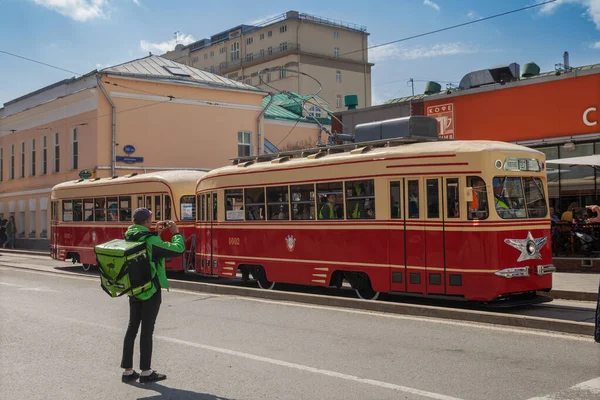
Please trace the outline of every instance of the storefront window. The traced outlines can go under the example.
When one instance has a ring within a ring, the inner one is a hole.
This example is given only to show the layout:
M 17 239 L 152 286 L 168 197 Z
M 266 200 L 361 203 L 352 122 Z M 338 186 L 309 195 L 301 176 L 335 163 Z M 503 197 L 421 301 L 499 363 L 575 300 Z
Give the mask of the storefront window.
M 591 205 L 595 203 L 595 172 L 593 167 L 585 166 L 578 166 L 562 165 L 560 168 L 560 201 L 559 208 L 561 213 L 573 207 L 583 207 L 587 205 Z M 574 150 L 568 151 L 562 146 L 559 147 L 559 158 L 566 158 L 579 157 L 593 155 L 594 151 L 594 143 L 576 143 Z
M 559 184 L 560 170 L 558 164 L 547 164 L 546 170 L 547 174 L 548 186 L 548 190 L 549 204 L 551 207 L 560 208 L 559 189 Z M 536 150 L 543 152 L 546 156 L 546 160 L 554 160 L 559 158 L 558 150 L 558 146 L 551 146 L 553 147 L 537 148 Z

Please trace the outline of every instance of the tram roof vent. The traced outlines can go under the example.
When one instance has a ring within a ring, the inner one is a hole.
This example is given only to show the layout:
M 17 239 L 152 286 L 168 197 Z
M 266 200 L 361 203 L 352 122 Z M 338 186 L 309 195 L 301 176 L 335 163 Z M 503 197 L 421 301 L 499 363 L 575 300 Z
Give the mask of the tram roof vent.
M 77 180 L 76 183 L 82 182 L 85 180 L 81 178 L 82 179 Z
M 271 163 L 277 164 L 278 163 L 282 163 L 288 161 L 289 161 L 290 157 L 288 156 L 281 156 L 283 157 L 276 158 L 272 160 L 271 159 Z
M 117 175 L 115 175 L 110 178 L 111 180 L 120 177 Z
M 126 178 L 130 178 L 138 175 L 138 173 L 136 172 L 129 174 L 124 177 Z
M 362 146 L 364 147 L 359 147 L 355 149 L 350 151 L 350 154 L 362 154 L 367 152 L 371 150 L 373 148 L 370 146 Z
M 438 123 L 436 119 L 432 117 L 422 116 L 412 116 L 367 123 L 357 125 L 355 129 L 355 143 L 389 139 L 406 138 L 438 140 Z
M 244 168 L 253 164 L 254 162 L 254 160 L 250 160 L 252 161 L 248 161 L 237 163 L 238 167 L 243 168 Z
M 322 157 L 326 155 L 328 153 L 325 151 L 319 151 L 319 152 L 312 154 L 309 155 L 305 158 L 310 159 L 317 159 Z
M 103 179 L 100 177 L 98 177 L 91 180 L 93 182 Z

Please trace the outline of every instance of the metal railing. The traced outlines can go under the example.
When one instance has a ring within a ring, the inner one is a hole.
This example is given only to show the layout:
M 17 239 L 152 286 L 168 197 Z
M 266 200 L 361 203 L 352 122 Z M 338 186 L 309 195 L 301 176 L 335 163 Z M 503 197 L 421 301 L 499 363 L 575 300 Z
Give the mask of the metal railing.
M 254 64 L 260 61 L 275 58 L 281 54 L 300 51 L 300 45 L 295 43 L 285 43 L 285 46 L 281 45 L 270 49 L 263 49 L 264 52 L 252 53 L 252 59 L 248 58 L 247 54 L 245 58 L 233 61 L 223 62 L 219 64 L 209 67 L 201 68 L 205 71 L 217 74 L 221 74 L 225 71 L 229 71 Z

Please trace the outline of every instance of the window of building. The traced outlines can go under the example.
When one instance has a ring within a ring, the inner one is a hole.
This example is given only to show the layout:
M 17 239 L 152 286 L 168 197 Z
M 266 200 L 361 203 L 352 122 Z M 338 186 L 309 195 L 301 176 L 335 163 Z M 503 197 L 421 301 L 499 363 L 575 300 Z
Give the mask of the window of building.
M 399 181 L 390 182 L 390 209 L 391 207 L 390 213 L 391 219 L 398 219 L 402 218 L 402 208 L 401 185 Z
M 327 183 L 317 184 L 317 193 L 319 202 L 318 206 L 319 212 L 318 216 L 319 220 L 328 219 L 344 219 L 343 186 L 342 182 L 334 182 L 332 183 Z
M 346 217 L 349 219 L 375 219 L 375 213 L 374 180 L 349 181 L 345 182 L 346 202 Z
M 238 157 L 246 157 L 251 155 L 251 133 L 249 132 L 238 132 Z
M 339 49 L 340 48 L 336 47 L 334 49 L 334 55 L 335 57 L 339 57 Z
M 30 210 L 29 223 L 29 238 L 35 238 L 36 236 L 36 210 Z
M 19 171 L 20 171 L 19 177 L 22 178 L 26 177 L 25 176 L 25 142 L 21 142 L 21 144 L 20 149 L 21 147 L 20 156 L 20 167 Z
M 35 176 L 36 174 L 36 140 L 32 139 L 30 143 L 30 176 Z
M 260 40 L 264 40 L 264 36 L 265 37 L 263 32 L 262 34 L 261 32 L 260 36 Z
M 4 149 L 2 148 L 0 148 L 0 182 L 4 180 Z
M 268 55 L 272 55 L 273 54 L 273 50 L 272 47 L 268 47 L 268 50 L 267 51 Z
M 240 56 L 240 46 L 239 42 L 236 42 L 231 44 L 231 61 L 234 61 L 239 60 Z
M 418 219 L 420 215 L 419 190 L 419 180 L 409 180 L 407 189 L 408 205 L 408 218 L 413 219 Z
M 259 56 L 260 58 L 264 58 L 264 49 L 261 49 L 259 52 Z
M 47 234 L 48 225 L 47 216 L 47 210 L 45 209 L 41 209 L 40 212 L 40 238 L 43 239 L 47 239 L 48 235 Z
M 250 188 L 248 189 L 244 189 L 244 193 L 246 216 L 246 220 L 265 220 L 265 188 Z
M 291 192 L 291 196 L 292 220 L 315 220 L 315 188 L 313 184 L 308 184 L 306 185 L 299 185 L 291 186 L 290 190 Z
M 193 57 L 192 62 L 193 64 L 198 62 L 199 60 L 198 56 L 194 56 L 196 57 Z
M 253 54 L 254 53 L 251 53 L 247 54 L 246 58 L 247 62 L 252 62 L 254 57 Z
M 248 85 L 252 85 L 252 77 L 247 77 L 246 79 L 245 77 L 244 83 Z
M 214 51 L 212 51 L 211 50 L 210 55 L 211 58 L 214 57 Z
M 205 60 L 208 59 L 208 53 L 206 53 L 205 52 L 204 57 Z
M 18 227 L 18 237 L 20 238 L 24 238 L 25 236 L 25 215 L 26 215 L 24 210 L 20 210 L 19 213 L 19 218 L 17 219 Z
M 426 182 L 427 208 L 427 218 L 440 218 L 440 211 L 439 188 L 439 179 L 427 179 Z
M 196 201 L 195 196 L 190 195 L 186 195 L 181 197 L 180 204 L 180 210 L 181 220 L 196 220 Z
M 72 131 L 72 144 L 71 165 L 71 169 L 77 170 L 78 168 L 78 132 L 76 127 Z
M 41 174 L 43 175 L 47 174 L 48 169 L 47 168 L 47 159 L 48 161 L 47 152 L 47 137 L 43 135 L 42 144 L 42 157 Z
M 281 186 L 279 187 L 269 187 L 266 189 L 267 199 L 267 218 L 270 220 L 289 220 L 289 194 L 287 186 Z
M 317 118 L 320 118 L 321 116 L 321 110 L 320 108 L 316 106 L 312 106 L 309 110 L 309 116 Z
M 268 72 L 267 75 L 267 82 L 271 82 L 272 76 L 271 77 L 271 72 Z
M 472 188 L 473 194 L 471 198 L 467 200 L 468 220 L 483 220 L 488 218 L 489 211 L 487 189 L 485 181 L 480 176 L 467 176 L 467 186 Z
M 284 33 L 287 32 L 287 25 L 284 25 L 280 26 L 280 33 Z
M 460 213 L 459 190 L 459 183 L 458 178 L 447 178 L 446 181 L 446 198 L 447 218 L 460 218 Z
M 336 71 L 336 82 L 341 83 L 341 71 Z
M 225 190 L 225 209 L 226 213 L 225 218 L 227 221 L 244 220 L 243 189 L 233 189 L 231 190 Z
M 249 37 L 251 38 L 247 38 L 247 45 L 249 45 L 253 43 L 253 38 Z
M 221 47 L 220 50 L 220 54 L 222 54 L 226 52 L 226 48 L 225 47 Z
M 336 98 L 336 106 L 337 108 L 341 108 L 342 106 L 342 97 L 341 95 L 337 95 Z
M 280 43 L 280 52 L 283 52 L 288 50 L 288 43 L 286 42 L 282 42 L 284 43 Z
M 59 137 L 59 133 L 55 133 L 54 138 L 54 160 L 53 158 L 54 163 L 54 167 L 53 172 L 59 172 L 60 170 L 60 148 Z
M 272 31 L 268 31 L 267 35 L 268 37 L 272 37 Z
M 15 148 L 13 143 L 11 146 L 10 162 L 9 173 L 9 180 L 13 180 L 15 175 Z
M 279 72 L 279 79 L 285 79 L 287 75 L 287 71 L 283 69 L 280 69 Z
M 333 35 L 335 39 L 339 38 L 339 33 L 338 31 L 334 31 L 334 34 Z

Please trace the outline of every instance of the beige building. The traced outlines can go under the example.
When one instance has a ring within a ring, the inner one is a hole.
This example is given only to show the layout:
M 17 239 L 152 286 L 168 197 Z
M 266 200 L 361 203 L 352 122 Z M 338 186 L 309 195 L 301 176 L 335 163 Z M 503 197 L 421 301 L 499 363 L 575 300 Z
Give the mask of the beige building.
M 317 79 L 323 86 L 319 96 L 331 111 L 343 110 L 345 95 L 357 95 L 360 109 L 371 105 L 371 69 L 374 64 L 368 62 L 368 35 L 366 27 L 329 19 L 317 17 L 295 11 L 290 11 L 286 13 L 256 25 L 241 25 L 186 46 L 177 45 L 176 49 L 163 55 L 163 57 L 265 89 L 269 87 L 260 83 L 258 75 L 261 70 L 267 68 L 284 68 L 307 74 Z M 317 92 L 319 86 L 314 80 L 304 75 L 282 70 L 263 74 L 263 80 L 277 90 L 294 92 L 304 96 Z
M 0 110 L 0 219 L 15 216 L 17 228 L 17 247 L 49 248 L 49 196 L 53 186 L 62 182 L 79 179 L 80 171 L 89 171 L 94 177 L 106 177 L 161 170 L 180 169 L 205 170 L 227 165 L 231 158 L 277 151 L 276 147 L 305 141 L 316 142 L 319 131 L 318 125 L 300 117 L 298 121 L 293 121 L 293 114 L 276 104 L 264 113 L 263 102 L 267 93 L 255 87 L 203 71 L 156 56 L 145 58 L 59 82 L 6 103 Z

